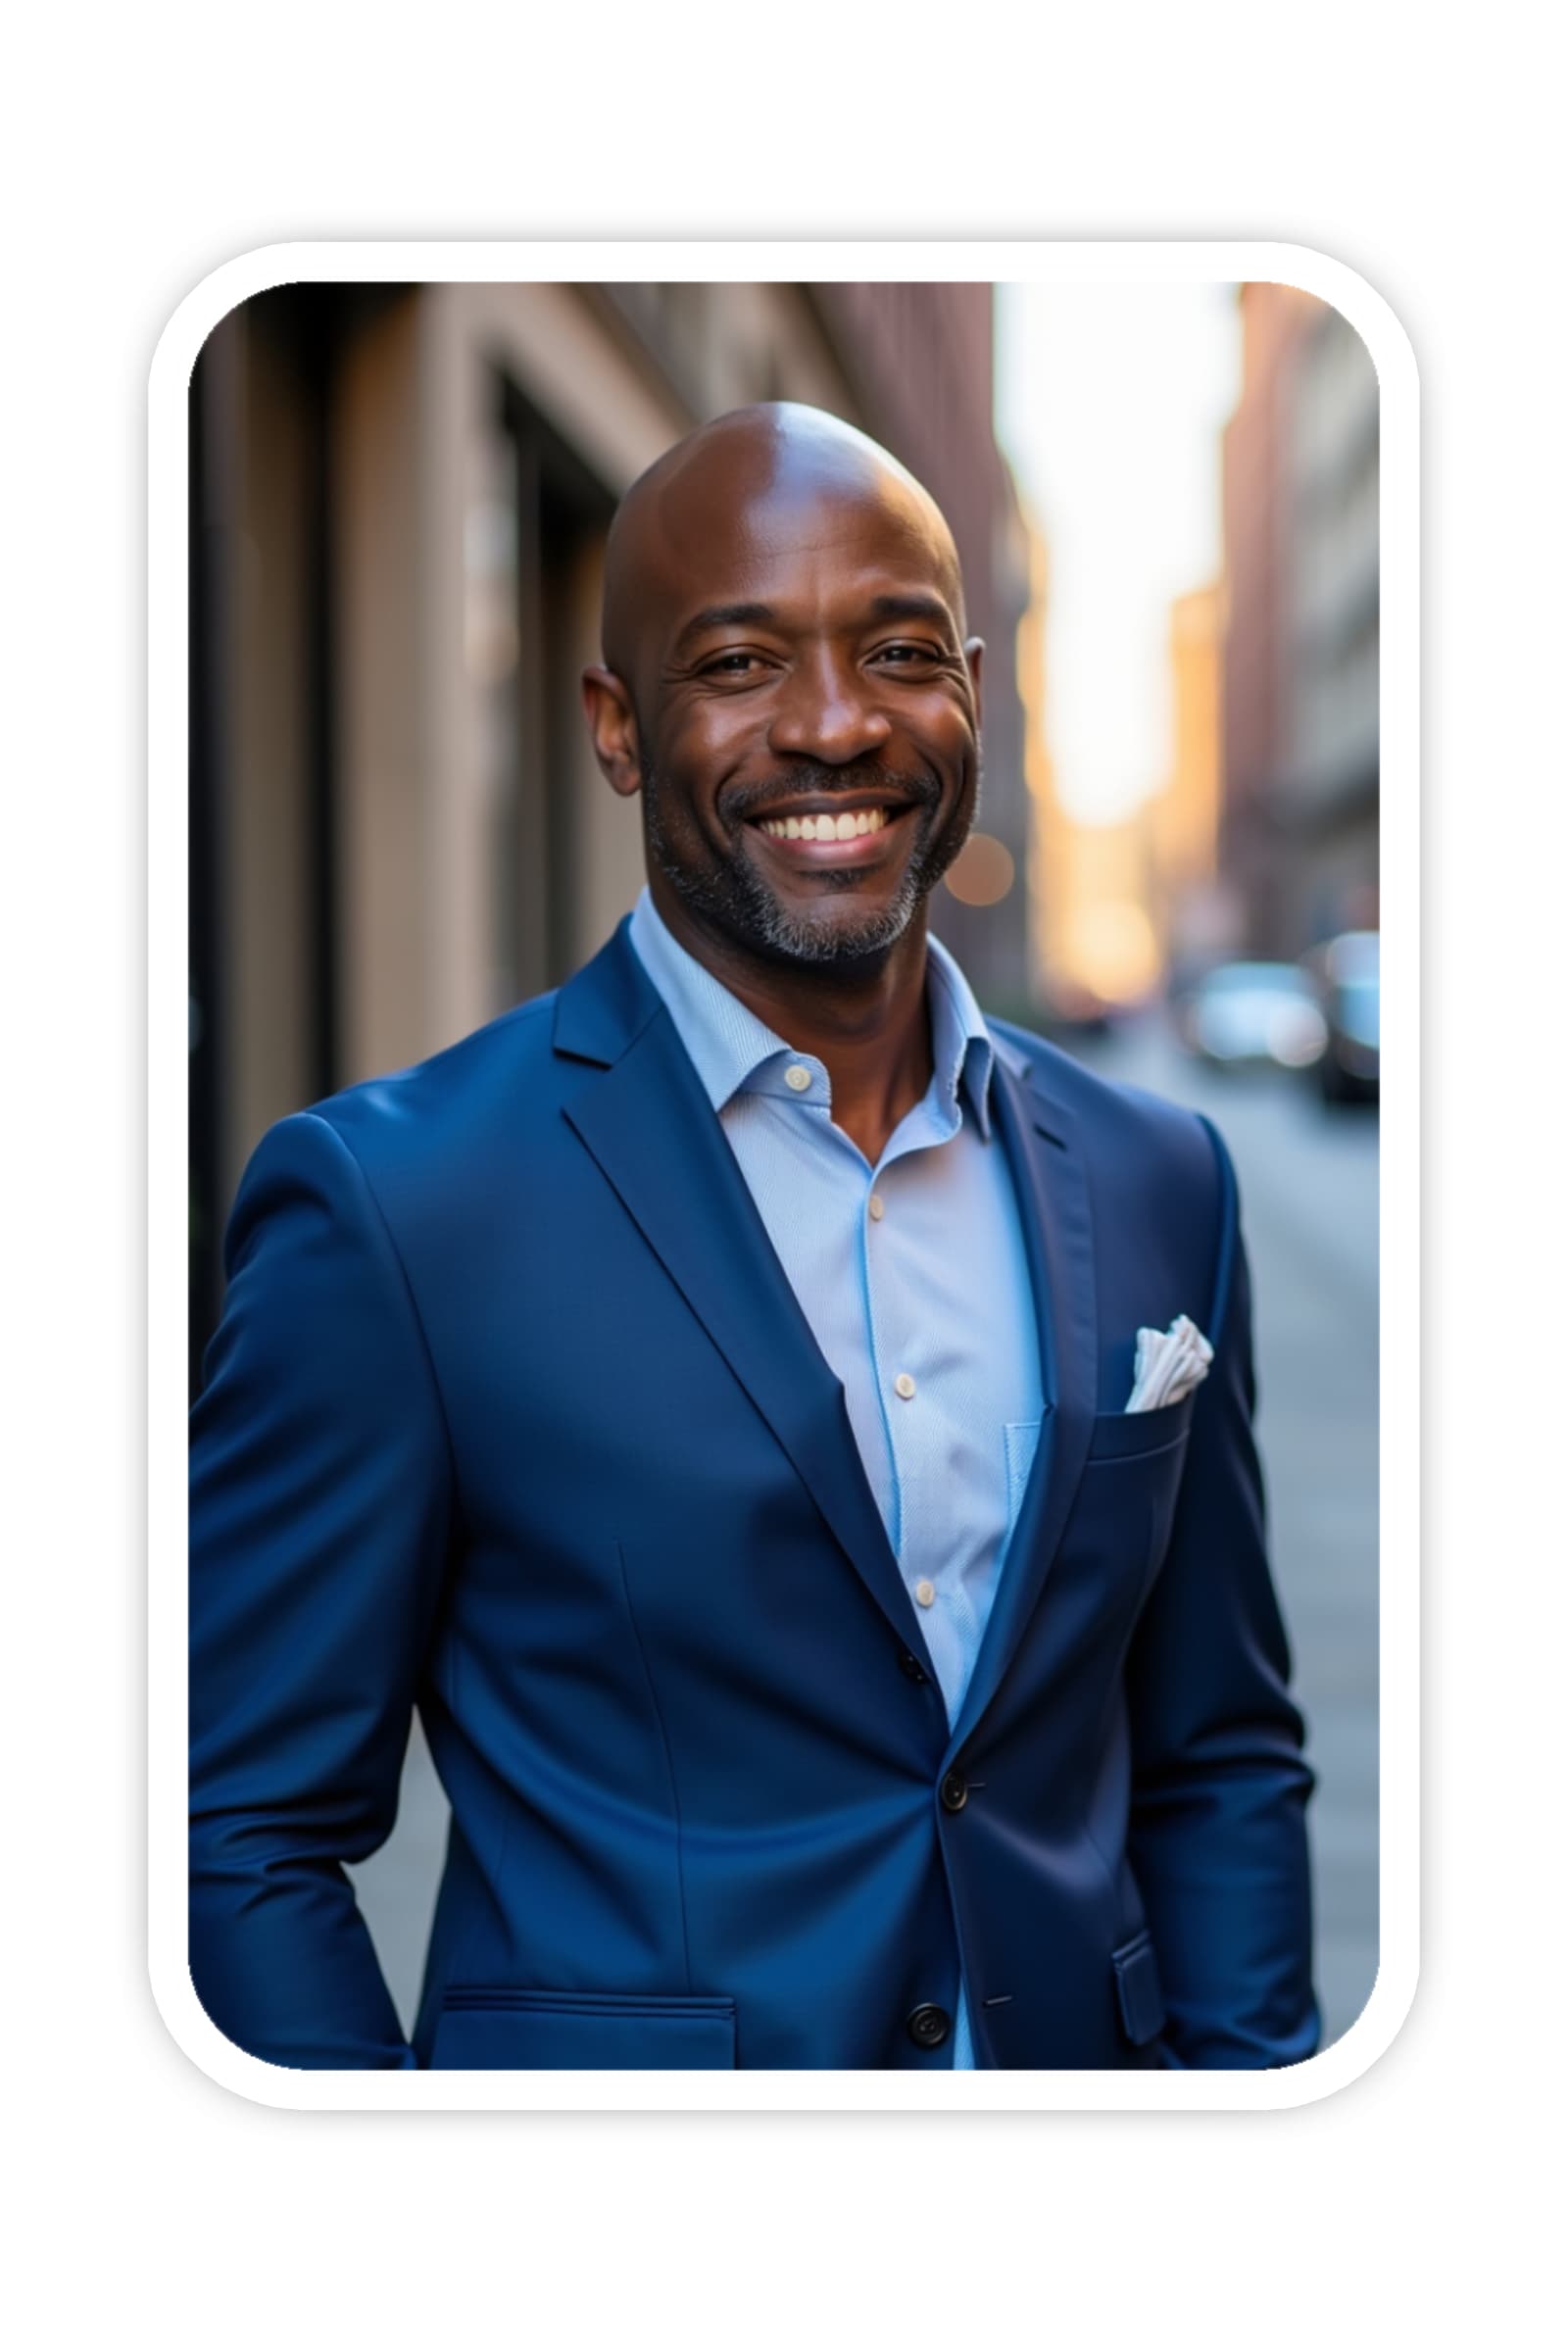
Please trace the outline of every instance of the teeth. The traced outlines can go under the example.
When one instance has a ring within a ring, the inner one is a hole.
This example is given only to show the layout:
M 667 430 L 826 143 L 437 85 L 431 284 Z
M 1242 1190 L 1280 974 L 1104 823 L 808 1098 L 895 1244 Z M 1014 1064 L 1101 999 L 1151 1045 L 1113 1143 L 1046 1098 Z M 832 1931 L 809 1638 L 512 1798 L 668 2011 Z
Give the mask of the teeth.
M 770 837 L 790 840 L 846 841 L 880 831 L 889 820 L 886 808 L 873 808 L 842 813 L 836 818 L 827 814 L 762 820 L 762 828 Z

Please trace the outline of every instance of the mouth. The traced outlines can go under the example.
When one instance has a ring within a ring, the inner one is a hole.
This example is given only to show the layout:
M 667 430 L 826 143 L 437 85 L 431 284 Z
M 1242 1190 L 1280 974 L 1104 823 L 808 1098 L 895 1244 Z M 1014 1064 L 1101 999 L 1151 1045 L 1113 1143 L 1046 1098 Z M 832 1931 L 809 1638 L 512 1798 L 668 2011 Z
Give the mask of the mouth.
M 811 805 L 804 803 L 766 810 L 748 820 L 749 830 L 761 835 L 772 851 L 791 866 L 806 869 L 879 862 L 891 850 L 901 824 L 914 812 L 911 804 L 866 801 L 849 807 L 840 802 Z

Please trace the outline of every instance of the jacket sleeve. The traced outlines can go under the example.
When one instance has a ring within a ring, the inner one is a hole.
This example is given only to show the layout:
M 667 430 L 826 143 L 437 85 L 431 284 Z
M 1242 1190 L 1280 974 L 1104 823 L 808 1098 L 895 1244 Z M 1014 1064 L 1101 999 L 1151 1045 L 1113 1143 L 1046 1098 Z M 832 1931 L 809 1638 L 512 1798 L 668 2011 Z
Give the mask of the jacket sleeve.
M 1320 2031 L 1311 1979 L 1311 1918 L 1305 1808 L 1314 1779 L 1303 1759 L 1303 1725 L 1288 1694 L 1290 1653 L 1267 1560 L 1264 1495 L 1252 1432 L 1254 1402 L 1250 1281 L 1232 1163 L 1211 1127 L 1220 1182 L 1220 1238 L 1210 1332 L 1215 1357 L 1195 1400 L 1185 1470 L 1169 1549 L 1129 1653 L 1127 1683 L 1133 1773 L 1129 1856 L 1143 1895 L 1167 1999 L 1167 2055 L 1179 2067 L 1258 2069 L 1292 2064 L 1313 2054 Z
M 225 2036 L 259 2058 L 290 2067 L 406 2068 L 414 2064 L 342 1863 L 370 1855 L 392 1830 L 416 1687 L 439 1596 L 452 1485 L 446 1429 L 424 1342 L 396 1250 L 357 1158 L 327 1120 L 306 1112 L 264 1137 L 240 1187 L 225 1241 L 227 1298 L 192 1420 L 190 1526 L 190 1971 L 201 2003 Z

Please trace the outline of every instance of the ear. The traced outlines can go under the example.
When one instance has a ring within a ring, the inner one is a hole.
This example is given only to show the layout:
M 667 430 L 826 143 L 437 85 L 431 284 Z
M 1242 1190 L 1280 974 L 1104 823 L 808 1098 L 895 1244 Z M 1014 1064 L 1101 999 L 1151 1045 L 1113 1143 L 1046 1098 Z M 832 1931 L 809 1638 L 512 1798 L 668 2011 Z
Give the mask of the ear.
M 613 790 L 622 797 L 633 797 L 641 788 L 642 774 L 637 724 L 629 691 L 612 670 L 594 664 L 583 670 L 581 684 L 584 711 L 600 766 Z
M 978 637 L 971 637 L 965 641 L 963 652 L 970 678 L 975 710 L 975 725 L 978 733 L 982 712 L 982 682 L 983 661 L 985 649 L 983 640 Z

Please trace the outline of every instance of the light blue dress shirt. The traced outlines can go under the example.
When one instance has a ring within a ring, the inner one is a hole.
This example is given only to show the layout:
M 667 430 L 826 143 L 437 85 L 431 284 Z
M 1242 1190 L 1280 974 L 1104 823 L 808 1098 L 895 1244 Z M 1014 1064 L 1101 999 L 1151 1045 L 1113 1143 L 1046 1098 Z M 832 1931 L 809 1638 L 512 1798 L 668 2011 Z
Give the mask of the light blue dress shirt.
M 874 1169 L 833 1119 L 826 1067 L 774 1034 L 675 941 L 644 891 L 632 914 L 630 942 L 664 1003 L 723 1128 L 780 1261 L 826 1361 L 841 1383 L 860 1458 L 924 1634 L 950 1719 L 956 1723 L 983 1636 L 1039 1438 L 1043 1408 L 1039 1336 L 1024 1242 L 1009 1169 L 989 1112 L 993 1057 L 1013 1053 L 992 1035 L 955 959 L 933 939 L 928 942 L 928 994 L 934 1072 L 925 1096 L 899 1123 Z M 966 1991 L 961 1987 L 954 2035 L 954 2068 L 974 2066 Z

